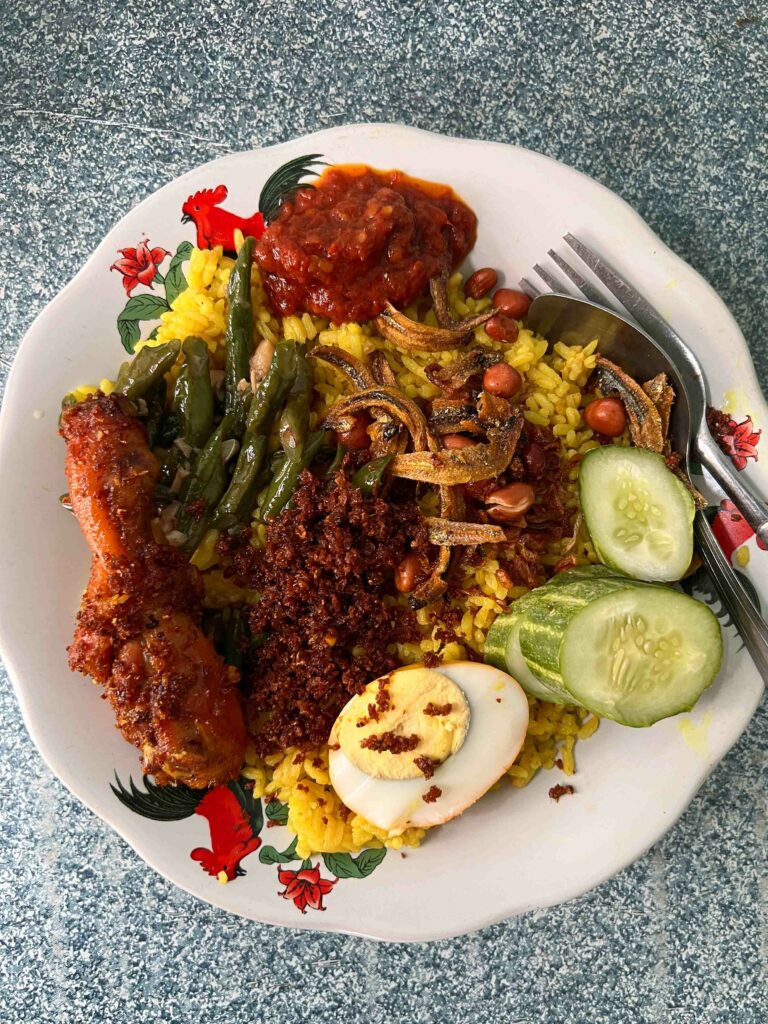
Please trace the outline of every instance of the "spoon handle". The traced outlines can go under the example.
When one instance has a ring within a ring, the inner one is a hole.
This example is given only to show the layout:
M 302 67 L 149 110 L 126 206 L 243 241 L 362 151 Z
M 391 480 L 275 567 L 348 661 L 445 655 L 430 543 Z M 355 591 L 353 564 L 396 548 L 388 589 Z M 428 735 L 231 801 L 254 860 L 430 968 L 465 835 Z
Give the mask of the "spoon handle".
M 768 548 L 768 505 L 761 501 L 746 487 L 737 473 L 723 456 L 708 431 L 700 430 L 694 438 L 692 444 L 699 461 L 705 466 L 723 490 L 734 503 L 746 521 L 754 531 L 758 540 Z
M 711 529 L 709 522 L 702 512 L 698 512 L 695 519 L 694 530 L 704 565 L 709 573 L 723 603 L 732 618 L 755 665 L 765 684 L 768 685 L 768 626 L 747 594 L 738 577 L 724 555 Z

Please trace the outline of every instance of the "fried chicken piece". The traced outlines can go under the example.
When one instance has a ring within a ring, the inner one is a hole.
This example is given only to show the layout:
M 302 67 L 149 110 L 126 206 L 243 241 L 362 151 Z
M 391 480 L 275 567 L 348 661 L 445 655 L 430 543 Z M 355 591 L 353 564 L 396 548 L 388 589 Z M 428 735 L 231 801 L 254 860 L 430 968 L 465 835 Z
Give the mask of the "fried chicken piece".
M 143 752 L 143 769 L 162 783 L 182 782 L 196 789 L 220 783 L 238 776 L 244 758 L 246 735 L 235 670 L 226 666 L 200 628 L 203 586 L 199 571 L 170 546 L 157 544 L 152 538 L 151 517 L 159 464 L 149 448 L 146 432 L 127 400 L 98 393 L 63 412 L 61 433 L 67 444 L 66 467 L 71 505 L 93 554 L 91 576 L 80 609 L 69 657 L 70 668 L 91 676 L 104 686 L 123 736 Z

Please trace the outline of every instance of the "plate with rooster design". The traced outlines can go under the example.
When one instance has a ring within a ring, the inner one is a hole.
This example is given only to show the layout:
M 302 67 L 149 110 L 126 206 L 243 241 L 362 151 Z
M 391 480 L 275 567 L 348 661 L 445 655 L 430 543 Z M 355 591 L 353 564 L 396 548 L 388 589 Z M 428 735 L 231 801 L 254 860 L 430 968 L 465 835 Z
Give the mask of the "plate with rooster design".
M 553 780 L 541 773 L 524 789 L 501 787 L 402 857 L 392 850 L 297 858 L 287 827 L 285 805 L 257 800 L 242 780 L 204 792 L 159 787 L 141 776 L 138 754 L 115 730 L 111 710 L 92 683 L 69 672 L 65 653 L 91 560 L 76 521 L 62 512 L 58 498 L 67 489 L 57 426 L 61 397 L 82 381 L 110 378 L 122 357 L 172 303 L 185 284 L 184 267 L 193 246 L 232 248 L 235 230 L 257 231 L 265 211 L 258 208 L 262 186 L 277 169 L 312 152 L 330 163 L 364 163 L 450 184 L 478 214 L 480 232 L 468 266 L 499 266 L 512 287 L 566 231 L 581 236 L 636 282 L 696 351 L 711 382 L 713 403 L 727 411 L 726 441 L 735 464 L 763 495 L 768 495 L 768 473 L 757 456 L 768 415 L 741 332 L 717 293 L 665 245 L 627 204 L 591 178 L 539 154 L 503 144 L 449 138 L 395 125 L 359 125 L 337 128 L 266 149 L 226 156 L 191 171 L 148 197 L 113 228 L 79 273 L 39 315 L 21 345 L 9 378 L 0 424 L 0 527 L 7 557 L 0 585 L 0 645 L 31 736 L 52 770 L 73 793 L 120 834 L 152 868 L 200 899 L 251 919 L 285 926 L 362 934 L 389 941 L 421 941 L 464 933 L 513 915 L 574 898 L 625 868 L 670 829 L 707 776 L 743 732 L 762 694 L 762 684 L 732 625 L 722 618 L 726 652 L 722 672 L 691 713 L 637 731 L 604 722 L 595 737 L 579 746 L 574 797 L 556 802 L 546 795 Z M 764 608 L 768 602 L 767 557 L 730 506 L 712 491 L 715 532 L 728 556 L 753 587 Z M 702 594 L 719 613 L 716 597 Z

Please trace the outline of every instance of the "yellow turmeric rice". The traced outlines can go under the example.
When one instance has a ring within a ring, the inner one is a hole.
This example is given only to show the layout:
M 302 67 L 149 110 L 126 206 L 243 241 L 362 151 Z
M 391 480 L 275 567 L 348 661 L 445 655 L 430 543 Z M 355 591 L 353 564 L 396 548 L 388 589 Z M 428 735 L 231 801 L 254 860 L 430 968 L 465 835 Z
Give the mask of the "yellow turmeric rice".
M 393 839 L 344 807 L 329 783 L 327 748 L 301 752 L 293 748 L 261 760 L 249 748 L 243 773 L 254 785 L 254 796 L 282 801 L 288 805 L 288 827 L 298 836 L 296 851 L 302 857 L 324 852 L 352 852 L 367 846 L 417 846 L 425 832 L 412 827 Z M 512 346 L 492 341 L 481 326 L 475 330 L 475 344 L 491 349 L 505 349 L 505 358 L 523 377 L 524 416 L 533 424 L 550 427 L 561 443 L 564 460 L 598 446 L 580 412 L 588 400 L 582 391 L 596 361 L 596 340 L 583 347 L 558 344 L 550 351 L 547 342 L 522 326 Z M 458 351 L 435 353 L 403 352 L 384 340 L 370 323 L 348 323 L 338 326 L 308 314 L 277 318 L 268 310 L 258 268 L 254 262 L 251 283 L 256 337 L 305 341 L 337 346 L 360 358 L 377 349 L 383 350 L 402 390 L 409 396 L 430 399 L 440 393 L 425 375 L 425 367 L 436 362 L 448 365 L 459 357 Z M 464 660 L 469 649 L 482 653 L 485 636 L 495 617 L 526 590 L 505 584 L 497 561 L 490 555 L 478 566 L 465 566 L 461 589 L 471 591 L 462 601 L 460 622 L 452 627 L 457 639 L 447 642 L 439 640 L 439 624 L 426 608 L 416 614 L 423 635 L 420 643 L 402 643 L 397 652 L 404 665 L 420 661 L 427 652 L 445 661 Z M 223 367 L 227 283 L 234 261 L 217 249 L 193 250 L 187 270 L 188 286 L 163 315 L 154 339 L 138 343 L 153 345 L 194 335 L 206 340 L 215 366 Z M 557 761 L 568 776 L 575 772 L 574 746 L 577 739 L 587 739 L 598 728 L 599 720 L 582 709 L 545 703 L 529 697 L 530 723 L 524 746 L 507 774 L 512 786 L 525 786 L 541 768 L 551 769 Z M 232 599 L 230 586 L 216 567 L 215 534 L 205 537 L 192 560 L 204 573 L 208 604 L 219 607 Z M 327 363 L 316 362 L 313 428 L 347 388 L 344 377 Z M 461 274 L 452 275 L 447 288 L 455 316 L 467 317 L 488 308 L 489 299 L 472 300 L 464 295 Z M 569 552 L 581 564 L 598 561 L 583 531 Z M 544 557 L 553 566 L 564 554 L 558 543 Z M 83 386 L 72 393 L 80 400 L 96 388 Z M 571 469 L 573 501 L 576 505 L 576 468 Z M 102 380 L 100 388 L 108 393 L 113 385 Z M 406 313 L 415 320 L 419 318 L 414 307 Z M 436 324 L 431 310 L 423 320 Z

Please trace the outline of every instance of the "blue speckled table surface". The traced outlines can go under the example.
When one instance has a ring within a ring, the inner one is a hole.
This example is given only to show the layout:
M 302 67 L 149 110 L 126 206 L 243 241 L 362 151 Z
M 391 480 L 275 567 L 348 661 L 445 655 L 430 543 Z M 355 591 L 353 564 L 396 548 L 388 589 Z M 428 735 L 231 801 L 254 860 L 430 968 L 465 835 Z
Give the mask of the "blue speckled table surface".
M 204 160 L 350 121 L 397 120 L 432 130 L 512 142 L 547 153 L 592 175 L 631 202 L 669 244 L 712 282 L 730 306 L 750 343 L 764 389 L 768 381 L 766 265 L 768 261 L 768 89 L 765 3 L 729 0 L 682 4 L 668 0 L 548 0 L 383 3 L 379 0 L 246 2 L 199 0 L 195 5 L 35 0 L 4 8 L 0 25 L 0 195 L 3 318 L 0 322 L 0 385 L 26 328 L 122 214 L 158 187 Z M 362 1021 L 657 1024 L 759 1024 L 768 1020 L 766 822 L 768 716 L 765 705 L 674 829 L 641 860 L 605 885 L 567 905 L 498 925 L 476 935 L 421 947 L 385 946 L 355 938 L 289 932 L 245 922 L 197 902 L 150 871 L 114 833 L 75 801 L 51 775 L 27 736 L 7 680 L 3 675 L 0 780 L 2 835 L 0 862 L 0 1018 L 10 1024 L 103 1022 L 225 1024 Z

